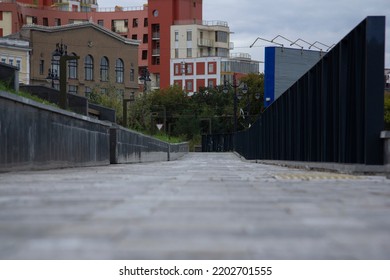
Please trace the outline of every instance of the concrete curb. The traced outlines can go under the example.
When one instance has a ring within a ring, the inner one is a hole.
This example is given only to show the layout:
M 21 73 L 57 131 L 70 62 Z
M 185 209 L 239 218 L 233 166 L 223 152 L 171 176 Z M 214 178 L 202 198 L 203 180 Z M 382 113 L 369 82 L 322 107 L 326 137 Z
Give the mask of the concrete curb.
M 328 171 L 347 174 L 353 174 L 360 175 L 358 174 L 367 175 L 384 175 L 390 179 L 390 165 L 374 165 L 352 164 L 331 163 L 321 162 L 297 162 L 293 161 L 271 160 L 247 160 L 235 151 L 234 154 L 242 160 L 248 162 L 256 163 L 260 164 L 273 165 L 292 168 L 303 169 L 307 170 Z

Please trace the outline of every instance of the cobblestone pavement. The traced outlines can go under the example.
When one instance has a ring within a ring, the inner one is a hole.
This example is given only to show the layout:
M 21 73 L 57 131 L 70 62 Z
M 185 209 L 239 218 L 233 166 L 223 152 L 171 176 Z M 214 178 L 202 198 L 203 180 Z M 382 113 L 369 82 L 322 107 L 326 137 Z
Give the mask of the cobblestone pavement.
M 242 161 L 233 154 L 212 154 L 192 153 L 180 160 L 171 162 L 109 166 L 0 174 L 0 259 L 390 259 L 390 181 L 380 176 L 356 176 L 291 169 Z

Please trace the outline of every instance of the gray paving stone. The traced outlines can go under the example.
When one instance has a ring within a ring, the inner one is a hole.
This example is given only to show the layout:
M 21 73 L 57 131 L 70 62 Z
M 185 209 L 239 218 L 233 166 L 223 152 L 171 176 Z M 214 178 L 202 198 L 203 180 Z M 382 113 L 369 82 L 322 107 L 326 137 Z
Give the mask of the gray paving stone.
M 242 161 L 233 154 L 197 154 L 190 154 L 179 161 L 154 163 L 54 170 L 31 172 L 14 172 L 0 174 L 0 259 L 390 259 L 390 181 L 382 176 L 347 176 L 326 172 L 314 172 Z

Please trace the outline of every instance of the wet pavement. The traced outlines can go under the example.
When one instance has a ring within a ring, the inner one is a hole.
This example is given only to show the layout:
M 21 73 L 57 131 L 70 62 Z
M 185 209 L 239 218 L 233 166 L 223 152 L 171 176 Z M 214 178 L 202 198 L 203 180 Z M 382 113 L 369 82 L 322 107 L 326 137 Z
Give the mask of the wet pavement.
M 166 162 L 27 172 L 0 173 L 0 259 L 390 259 L 390 181 L 382 176 L 358 176 L 308 171 L 242 161 L 232 153 L 190 153 L 181 160 Z

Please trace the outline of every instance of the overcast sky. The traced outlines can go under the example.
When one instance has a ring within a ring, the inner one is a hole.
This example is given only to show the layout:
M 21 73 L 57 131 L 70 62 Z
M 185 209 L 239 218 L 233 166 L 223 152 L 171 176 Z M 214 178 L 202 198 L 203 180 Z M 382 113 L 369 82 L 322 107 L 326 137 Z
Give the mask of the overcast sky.
M 203 0 L 203 20 L 219 20 L 228 22 L 232 34 L 231 39 L 235 46 L 233 53 L 239 52 L 250 53 L 253 59 L 264 62 L 264 46 L 273 45 L 259 39 L 252 49 L 248 47 L 259 37 L 270 40 L 280 35 L 292 41 L 300 38 L 310 43 L 321 42 L 314 45 L 324 50 L 328 49 L 325 45 L 330 46 L 338 42 L 366 17 L 370 15 L 386 15 L 386 59 L 385 64 L 386 68 L 390 68 L 390 0 L 273 0 L 269 1 L 249 0 Z M 99 7 L 113 7 L 117 5 L 124 7 L 141 6 L 148 0 L 98 0 Z M 290 42 L 280 37 L 274 40 L 289 48 Z M 309 45 L 300 40 L 299 44 L 307 49 Z

